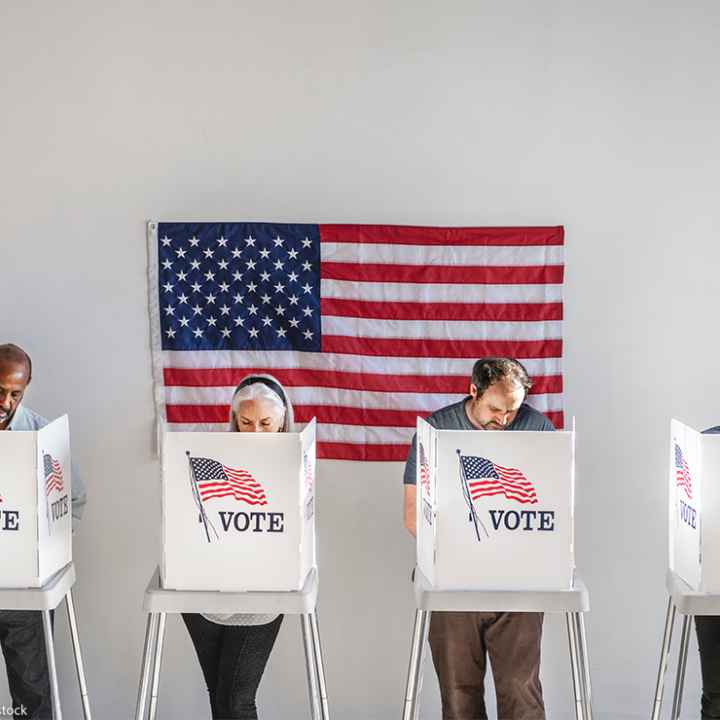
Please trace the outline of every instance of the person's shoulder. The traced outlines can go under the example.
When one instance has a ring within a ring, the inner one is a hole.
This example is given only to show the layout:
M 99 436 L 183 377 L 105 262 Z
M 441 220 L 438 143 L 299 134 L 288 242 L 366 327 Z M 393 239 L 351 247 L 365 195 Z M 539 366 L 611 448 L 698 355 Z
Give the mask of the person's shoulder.
M 427 421 L 434 427 L 438 429 L 463 429 L 466 423 L 464 420 L 466 418 L 465 407 L 466 397 L 461 400 L 451 404 L 437 410 L 427 417 Z
M 714 426 L 703 431 L 703 434 L 720 434 L 720 425 L 718 426 Z
M 16 412 L 15 422 L 12 425 L 18 429 L 33 430 L 38 430 L 49 424 L 49 420 L 43 416 L 35 412 L 31 409 L 23 405 L 21 405 Z
M 554 431 L 555 428 L 552 422 L 542 413 L 527 403 L 523 403 L 513 425 L 513 430 L 538 431 Z

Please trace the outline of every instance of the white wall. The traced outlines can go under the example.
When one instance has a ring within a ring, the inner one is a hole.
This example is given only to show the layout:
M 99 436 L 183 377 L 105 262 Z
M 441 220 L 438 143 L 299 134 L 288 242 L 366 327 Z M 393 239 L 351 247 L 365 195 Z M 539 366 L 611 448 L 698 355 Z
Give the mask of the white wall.
M 664 612 L 666 439 L 671 414 L 700 428 L 720 421 L 717 317 L 720 212 L 718 208 L 720 5 L 712 0 L 681 3 L 488 0 L 292 3 L 279 0 L 194 2 L 5 2 L 0 6 L 0 336 L 30 350 L 37 370 L 27 403 L 45 414 L 71 413 L 75 454 L 90 488 L 90 503 L 76 544 L 78 605 L 95 717 L 126 720 L 134 706 L 144 622 L 140 607 L 143 588 L 159 555 L 159 482 L 151 445 L 153 415 L 146 303 L 144 222 L 147 218 L 444 224 L 565 224 L 567 236 L 566 347 L 567 406 L 578 422 L 578 562 L 593 595 L 589 629 L 598 719 L 648 717 Z M 333 716 L 345 720 L 383 720 L 400 716 L 413 606 L 408 577 L 414 550 L 400 527 L 400 465 L 368 466 L 325 462 L 320 468 L 318 513 L 323 581 L 321 615 Z M 302 717 L 307 707 L 298 627 L 287 620 L 263 683 L 260 700 L 266 718 Z M 205 718 L 201 676 L 184 630 L 174 619 L 169 628 L 160 718 Z M 564 626 L 555 618 L 547 623 L 543 673 L 550 718 L 571 716 Z M 60 625 L 62 682 L 69 718 L 79 717 L 69 647 Z M 686 716 L 698 716 L 698 671 L 694 652 L 688 669 Z M 439 717 L 436 683 L 428 665 L 422 718 Z

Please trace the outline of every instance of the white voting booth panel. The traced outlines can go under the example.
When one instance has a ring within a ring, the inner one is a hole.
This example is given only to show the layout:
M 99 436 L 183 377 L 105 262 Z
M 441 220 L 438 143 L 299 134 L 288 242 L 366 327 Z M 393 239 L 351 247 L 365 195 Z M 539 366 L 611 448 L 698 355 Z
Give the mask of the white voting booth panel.
M 573 524 L 574 492 L 574 432 L 497 432 L 437 430 L 422 419 L 418 419 L 417 468 L 417 560 L 419 568 L 435 590 L 565 590 L 572 587 L 574 574 Z
M 669 456 L 669 534 L 669 567 L 694 590 L 720 594 L 720 435 L 704 435 L 673 418 L 671 425 Z
M 20 588 L 41 587 L 52 575 L 72 561 L 71 466 L 68 417 L 62 416 L 38 431 L 13 431 L 0 433 L 0 553 L 2 560 L 0 568 L 0 588 Z
M 306 576 L 315 565 L 315 419 L 299 433 L 165 432 L 162 443 L 162 513 L 163 529 L 162 584 L 165 589 L 220 591 L 288 591 L 301 589 Z

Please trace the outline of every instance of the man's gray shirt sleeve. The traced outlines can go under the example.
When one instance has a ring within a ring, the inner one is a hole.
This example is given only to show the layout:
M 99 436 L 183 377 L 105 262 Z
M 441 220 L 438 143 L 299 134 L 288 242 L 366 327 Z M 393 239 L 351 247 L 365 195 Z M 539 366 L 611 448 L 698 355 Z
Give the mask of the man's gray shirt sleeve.
M 404 476 L 403 481 L 405 485 L 416 485 L 416 470 L 417 435 L 416 432 L 413 436 L 408 454 L 404 471 Z

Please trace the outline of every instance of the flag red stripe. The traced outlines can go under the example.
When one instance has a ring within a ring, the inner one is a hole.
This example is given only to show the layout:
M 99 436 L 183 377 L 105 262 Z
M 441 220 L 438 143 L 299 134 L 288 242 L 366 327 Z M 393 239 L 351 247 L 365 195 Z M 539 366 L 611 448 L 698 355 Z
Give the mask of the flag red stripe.
M 514 284 L 561 284 L 563 280 L 564 265 L 528 266 L 441 266 L 358 263 L 321 262 L 320 276 L 324 280 L 344 280 L 364 282 L 432 284 L 490 284 L 495 285 Z
M 527 480 L 523 473 L 519 471 L 511 469 L 502 469 L 495 466 L 502 480 L 516 481 L 514 480 L 527 482 Z
M 267 505 L 267 500 L 256 500 L 251 498 L 239 497 L 232 490 L 227 490 L 204 494 L 201 490 L 201 499 L 204 501 L 211 499 L 225 497 L 233 497 L 234 499 L 243 501 L 250 505 Z
M 415 428 L 417 417 L 427 418 L 431 411 L 402 410 L 350 407 L 331 405 L 294 405 L 295 420 L 300 423 L 308 423 L 314 416 L 319 423 L 327 423 L 347 425 Z M 174 405 L 167 408 L 169 422 L 222 422 L 227 416 L 228 410 L 226 406 L 208 405 Z
M 332 422 L 346 424 L 358 424 L 403 427 L 415 427 L 415 417 L 425 417 L 430 413 L 422 413 L 415 411 L 361 409 L 324 406 L 299 405 L 294 407 L 296 422 L 307 422 L 316 416 L 319 422 Z M 171 423 L 226 423 L 228 415 L 229 405 L 205 405 L 177 404 L 166 406 L 167 421 Z M 545 415 L 556 428 L 563 428 L 563 412 L 546 412 Z M 340 418 L 359 418 L 356 422 L 341 421 Z M 399 423 L 390 422 L 396 419 L 403 422 Z M 380 422 L 369 422 L 375 418 Z M 386 415 L 392 412 L 396 415 Z
M 406 392 L 414 394 L 423 393 L 464 394 L 468 391 L 469 375 L 388 375 L 309 369 L 271 369 L 271 373 L 286 387 L 316 387 L 371 391 Z M 269 372 L 267 367 L 251 368 L 209 368 L 205 369 L 165 368 L 163 372 L 165 385 L 171 387 L 235 387 L 245 375 Z M 561 393 L 563 389 L 562 375 L 533 376 L 532 394 Z
M 359 461 L 406 461 L 408 453 L 408 444 L 387 444 L 377 445 L 328 442 L 317 442 L 317 458 L 322 459 L 329 459 Z
M 471 481 L 468 483 L 471 490 L 481 490 L 493 488 L 501 488 L 508 491 L 516 492 L 523 495 L 530 496 L 536 495 L 534 488 L 525 486 L 522 486 L 515 483 L 508 483 L 492 479 L 485 479 L 477 481 Z
M 215 482 L 213 481 L 200 481 L 202 490 L 208 489 L 214 489 L 231 490 L 234 492 L 241 494 L 246 494 L 252 497 L 261 499 L 265 498 L 265 493 L 263 489 L 258 490 L 248 487 L 222 481 Z
M 239 482 L 246 483 L 251 483 L 259 486 L 257 482 L 250 473 L 244 470 L 235 470 L 231 468 L 224 467 L 225 472 L 230 478 Z
M 350 225 L 329 224 L 319 226 L 321 242 L 347 242 L 369 244 L 434 245 L 463 246 L 532 246 L 563 245 L 564 239 L 563 227 L 488 227 L 484 228 L 468 227 L 432 227 L 412 226 Z
M 343 336 L 324 335 L 322 339 L 322 351 L 333 353 L 389 357 L 440 357 L 461 358 L 498 357 L 513 357 L 521 359 L 538 358 L 557 358 L 562 356 L 562 339 L 535 341 L 509 341 L 406 339 L 382 338 L 362 338 Z
M 415 427 L 417 417 L 427 417 L 431 412 L 426 412 L 368 408 L 336 406 L 332 405 L 299 405 L 294 407 L 296 421 L 304 423 L 309 422 L 314 416 L 319 422 L 348 425 L 397 427 Z
M 530 494 L 517 491 L 516 489 L 504 487 L 501 485 L 490 485 L 486 487 L 471 487 L 471 496 L 475 499 L 489 495 L 504 494 L 508 497 L 513 496 L 512 499 L 519 499 L 534 500 L 538 498 L 535 493 Z
M 475 500 L 482 498 L 480 497 L 502 494 L 508 499 L 514 500 L 523 504 L 534 504 L 537 502 L 537 498 L 530 499 L 525 497 L 516 497 L 513 493 L 509 492 L 506 493 L 499 489 L 498 491 L 479 493 L 476 495 L 471 495 L 472 499 Z
M 536 495 L 534 488 L 528 483 L 524 485 L 517 483 L 504 482 L 493 479 L 486 479 L 488 480 L 472 481 L 469 482 L 469 486 L 472 490 L 477 489 L 481 490 L 491 488 L 501 488 L 505 490 L 514 491 L 528 496 L 532 496 Z
M 421 320 L 436 321 L 449 320 L 509 322 L 514 321 L 550 321 L 563 319 L 563 306 L 562 302 L 548 303 L 451 303 L 382 302 L 331 298 L 321 298 L 321 312 L 323 316 L 332 316 L 400 320 Z

